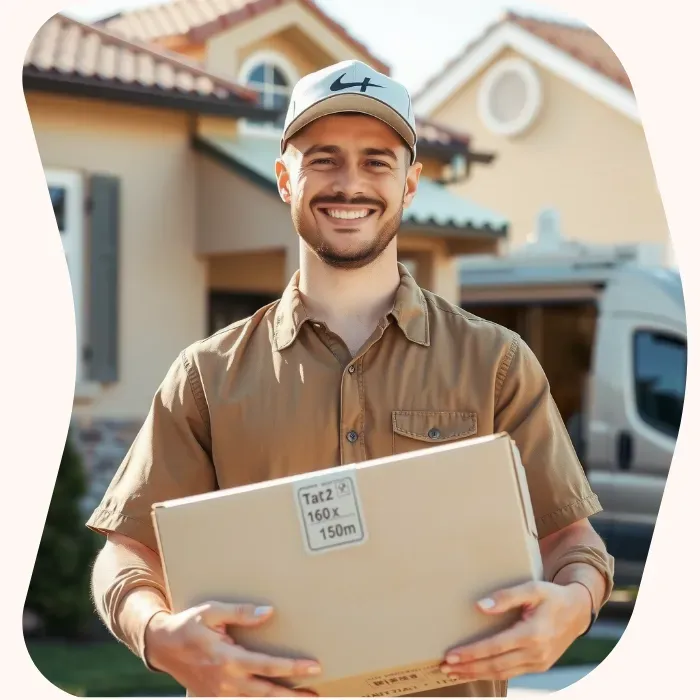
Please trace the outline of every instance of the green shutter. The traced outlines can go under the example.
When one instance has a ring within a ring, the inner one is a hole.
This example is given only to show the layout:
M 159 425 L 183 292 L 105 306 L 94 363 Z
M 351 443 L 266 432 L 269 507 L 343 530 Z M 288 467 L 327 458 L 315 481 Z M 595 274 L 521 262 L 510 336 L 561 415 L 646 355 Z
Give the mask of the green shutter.
M 86 356 L 89 380 L 102 383 L 116 382 L 118 378 L 119 317 L 119 284 L 120 179 L 106 175 L 93 175 L 90 179 L 90 216 L 89 269 L 89 312 L 88 339 Z

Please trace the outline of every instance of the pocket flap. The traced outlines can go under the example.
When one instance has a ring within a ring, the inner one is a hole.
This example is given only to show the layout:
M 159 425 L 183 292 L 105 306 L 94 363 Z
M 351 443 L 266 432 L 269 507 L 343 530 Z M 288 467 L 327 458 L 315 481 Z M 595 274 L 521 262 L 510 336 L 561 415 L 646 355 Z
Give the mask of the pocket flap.
M 472 412 L 446 411 L 392 411 L 393 429 L 395 433 L 408 437 L 428 442 L 437 443 L 469 437 L 475 435 L 477 431 L 477 414 Z

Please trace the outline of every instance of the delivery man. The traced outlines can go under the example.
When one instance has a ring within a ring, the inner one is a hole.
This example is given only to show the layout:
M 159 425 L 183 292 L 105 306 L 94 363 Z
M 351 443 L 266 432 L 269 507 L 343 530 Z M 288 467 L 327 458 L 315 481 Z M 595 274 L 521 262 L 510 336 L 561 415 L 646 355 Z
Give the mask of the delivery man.
M 108 628 L 153 670 L 168 673 L 196 696 L 301 696 L 274 682 L 288 675 L 319 673 L 316 662 L 277 658 L 250 652 L 235 643 L 235 626 L 264 625 L 275 610 L 213 602 L 177 614 L 169 611 L 151 516 L 152 503 L 413 450 L 464 433 L 464 422 L 476 415 L 479 436 L 507 431 L 519 446 L 532 497 L 547 580 L 497 592 L 476 604 L 485 616 L 520 609 L 520 622 L 494 637 L 447 653 L 441 671 L 464 682 L 430 693 L 457 696 L 505 696 L 508 678 L 549 668 L 590 625 L 612 590 L 612 561 L 587 518 L 602 510 L 584 475 L 536 358 L 516 333 L 480 319 L 421 288 L 397 259 L 397 237 L 404 210 L 417 194 L 422 166 L 416 159 L 416 131 L 410 96 L 405 87 L 361 62 L 347 61 L 303 77 L 293 91 L 276 166 L 279 195 L 288 206 L 300 243 L 300 266 L 279 301 L 181 351 L 156 394 L 146 421 L 87 526 L 108 536 L 92 572 L 95 606 Z M 393 411 L 411 412 L 416 439 L 393 432 Z

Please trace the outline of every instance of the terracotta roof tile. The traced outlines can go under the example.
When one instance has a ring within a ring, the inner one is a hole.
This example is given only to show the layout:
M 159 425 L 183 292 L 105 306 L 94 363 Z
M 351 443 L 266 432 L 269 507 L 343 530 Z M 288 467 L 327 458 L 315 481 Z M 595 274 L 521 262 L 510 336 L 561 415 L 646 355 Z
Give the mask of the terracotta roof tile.
M 60 14 L 47 21 L 39 30 L 30 45 L 24 59 L 25 76 L 96 81 L 106 86 L 113 85 L 123 89 L 132 86 L 136 89 L 150 88 L 155 94 L 177 90 L 180 95 L 197 98 L 201 97 L 231 105 L 257 105 L 257 94 L 226 78 L 209 73 L 200 65 L 176 54 L 115 36 L 103 29 L 88 25 Z
M 171 0 L 166 3 L 123 12 L 100 21 L 95 24 L 104 27 L 109 31 L 126 38 L 149 42 L 158 42 L 171 37 L 185 36 L 194 43 L 202 42 L 212 35 L 280 5 L 293 1 L 303 5 L 313 13 L 334 32 L 374 61 L 380 71 L 389 74 L 391 68 L 373 55 L 367 47 L 349 34 L 347 30 L 329 16 L 312 0 Z
M 437 79 L 449 71 L 488 36 L 505 23 L 509 22 L 518 26 L 563 51 L 624 87 L 632 91 L 631 83 L 621 63 L 614 52 L 603 39 L 588 26 L 530 17 L 509 11 L 503 17 L 489 25 L 482 33 L 447 63 L 414 94 L 414 99 L 418 98 L 430 89 Z
M 508 12 L 506 19 L 571 55 L 588 66 L 628 89 L 632 90 L 631 83 L 624 68 L 615 53 L 603 39 L 589 27 L 584 25 L 576 25 L 550 20 L 546 20 L 520 15 L 513 12 Z

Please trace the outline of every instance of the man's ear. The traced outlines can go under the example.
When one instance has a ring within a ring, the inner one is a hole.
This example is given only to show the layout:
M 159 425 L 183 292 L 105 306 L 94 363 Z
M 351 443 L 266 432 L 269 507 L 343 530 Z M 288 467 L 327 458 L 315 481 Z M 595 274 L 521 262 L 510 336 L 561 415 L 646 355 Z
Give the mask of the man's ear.
M 290 177 L 288 168 L 283 158 L 276 159 L 275 167 L 278 190 L 281 198 L 285 203 L 289 204 L 291 200 Z
M 403 205 L 406 209 L 410 205 L 416 193 L 423 165 L 419 162 L 415 162 L 412 166 L 409 166 L 404 192 Z

